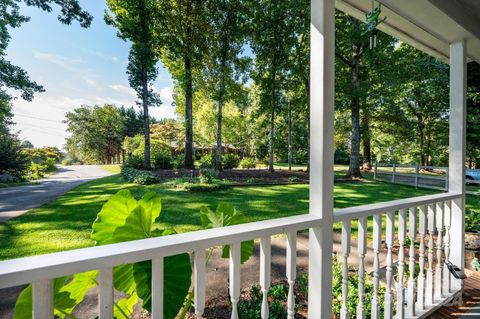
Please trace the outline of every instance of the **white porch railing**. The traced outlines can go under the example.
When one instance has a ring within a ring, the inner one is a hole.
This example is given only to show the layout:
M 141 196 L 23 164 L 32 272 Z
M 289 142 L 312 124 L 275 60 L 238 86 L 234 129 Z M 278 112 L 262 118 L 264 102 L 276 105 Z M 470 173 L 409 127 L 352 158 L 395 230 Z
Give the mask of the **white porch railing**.
M 260 238 L 260 283 L 263 295 L 262 318 L 268 318 L 268 292 L 270 285 L 270 236 L 281 233 L 287 233 L 287 277 L 289 285 L 288 305 L 288 318 L 293 318 L 295 310 L 294 286 L 296 275 L 296 231 L 322 227 L 322 220 L 317 216 L 310 214 L 162 237 L 17 259 L 0 262 L 0 289 L 26 284 L 33 283 L 33 319 L 53 318 L 53 278 L 99 269 L 99 309 L 100 319 L 113 318 L 113 287 L 112 268 L 119 265 L 152 260 L 152 318 L 162 318 L 163 308 L 163 258 L 169 256 L 187 252 L 193 254 L 195 301 L 195 313 L 198 319 L 202 317 L 205 304 L 205 250 L 218 245 L 230 244 L 230 293 L 232 305 L 231 318 L 238 318 L 237 304 L 240 296 L 240 241 Z M 372 306 L 372 318 L 380 318 L 381 311 L 385 313 L 385 318 L 419 318 L 451 299 L 462 286 L 453 282 L 447 269 L 443 267 L 443 259 L 448 260 L 450 252 L 450 201 L 461 198 L 461 195 L 447 193 L 343 209 L 335 212 L 334 221 L 342 223 L 343 287 L 342 319 L 349 317 L 346 301 L 349 293 L 347 284 L 351 221 L 358 220 L 359 286 L 359 301 L 356 318 L 364 318 L 364 285 L 366 273 L 365 259 L 367 251 L 367 220 L 373 218 L 373 245 L 374 261 L 373 265 L 374 295 Z M 385 307 L 381 310 L 378 292 L 380 281 L 380 251 L 384 234 L 388 251 L 386 263 L 386 284 Z M 405 266 L 404 251 L 407 229 L 410 240 L 408 264 L 411 274 L 406 288 L 401 285 L 394 289 L 392 280 L 395 273 L 399 274 L 399 282 L 403 282 L 403 270 Z M 398 265 L 394 271 L 392 247 L 396 238 L 399 242 Z M 417 256 L 421 270 L 417 279 L 413 275 Z M 420 238 L 420 255 L 416 256 L 414 243 L 416 238 Z M 382 226 L 382 220 L 386 215 L 386 232 Z M 428 246 L 428 263 L 424 256 Z M 428 245 L 424 244 L 428 233 Z M 397 228 L 394 220 L 398 216 Z M 423 271 L 425 264 L 428 271 Z

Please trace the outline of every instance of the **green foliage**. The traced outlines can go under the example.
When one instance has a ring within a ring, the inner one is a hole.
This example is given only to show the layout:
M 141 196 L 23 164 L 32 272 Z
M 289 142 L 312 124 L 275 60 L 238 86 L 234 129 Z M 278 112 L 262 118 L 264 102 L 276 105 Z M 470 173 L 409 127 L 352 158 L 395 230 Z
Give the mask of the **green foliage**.
M 234 154 L 229 153 L 222 155 L 222 167 L 225 169 L 232 169 L 238 167 L 240 160 L 238 156 Z
M 77 157 L 84 162 L 91 163 L 100 163 L 109 164 L 115 156 L 121 154 L 123 141 L 125 132 L 125 120 L 118 108 L 113 105 L 107 105 L 101 106 L 84 106 L 77 108 L 66 114 L 67 131 L 71 133 L 71 137 L 67 138 L 66 147 L 68 152 L 73 158 Z
M 261 317 L 262 298 L 263 296 L 260 287 L 255 285 L 250 288 L 249 293 L 249 298 L 240 298 L 238 305 L 239 318 L 244 319 L 256 319 Z M 286 296 L 277 293 L 283 289 L 285 285 L 281 284 L 273 284 L 268 294 L 273 297 L 271 302 L 269 300 L 269 318 L 278 319 L 287 317 L 287 311 L 283 305 L 284 302 L 286 302 Z
M 178 155 L 174 157 L 172 161 L 172 167 L 175 169 L 179 169 L 183 167 L 184 167 L 184 156 L 180 155 Z
M 153 167 L 156 169 L 172 169 L 174 165 L 173 164 L 173 158 L 170 153 L 165 152 L 161 152 L 156 154 L 155 154 L 153 158 Z
M 143 167 L 143 158 L 141 155 L 133 154 L 128 156 L 127 157 L 124 166 L 127 167 L 138 169 L 142 169 Z
M 241 160 L 240 159 L 239 166 L 240 168 L 247 169 L 255 168 L 256 166 L 256 161 L 254 158 L 246 157 Z
M 217 172 L 213 169 L 209 168 L 207 169 L 200 169 L 199 172 L 199 179 L 200 183 L 205 184 L 210 184 L 216 180 L 218 176 Z
M 29 162 L 27 158 L 23 154 L 20 140 L 16 136 L 11 134 L 7 131 L 3 132 L 0 129 L 0 174 L 7 174 L 15 176 L 19 178 L 25 175 L 27 167 Z
M 125 166 L 121 166 L 121 174 L 124 179 L 128 182 L 131 182 L 137 184 L 143 185 L 147 185 L 154 184 L 158 182 L 158 180 L 157 176 L 153 173 L 149 171 L 141 170 L 130 167 Z
M 332 288 L 333 292 L 332 305 L 333 315 L 338 316 L 339 318 L 342 304 L 342 266 L 340 262 L 338 262 L 336 255 L 333 256 L 332 271 L 333 275 Z M 348 310 L 351 316 L 355 317 L 359 300 L 358 299 L 359 294 L 358 291 L 358 274 L 357 270 L 349 270 L 348 283 L 349 297 L 347 303 Z M 365 283 L 364 290 L 365 288 L 364 303 L 365 315 L 368 319 L 371 315 L 371 303 L 374 293 L 373 283 L 370 276 L 366 275 L 365 278 Z M 299 283 L 299 289 L 307 298 L 308 294 L 308 273 L 304 273 L 300 276 Z M 383 312 L 384 304 L 385 286 L 380 285 L 379 290 L 379 297 L 378 295 L 380 311 Z M 379 317 L 383 317 L 382 313 Z
M 208 154 L 205 154 L 201 157 L 199 162 L 200 164 L 200 168 L 206 169 L 207 168 L 214 168 L 215 166 L 215 155 L 211 153 L 206 153 Z
M 167 235 L 175 232 L 169 229 L 159 229 L 154 225 L 161 212 L 161 205 L 160 198 L 153 191 L 146 194 L 138 202 L 127 189 L 114 194 L 103 207 L 93 225 L 91 237 L 97 245 L 101 245 Z M 141 297 L 143 307 L 151 312 L 151 261 L 131 265 L 117 266 L 114 271 L 114 287 L 127 295 L 115 304 L 115 314 L 119 317 L 130 316 L 137 301 Z M 188 253 L 165 258 L 164 269 L 165 273 L 164 282 L 164 289 L 169 292 L 164 298 L 164 317 L 173 319 L 181 307 L 190 286 L 191 268 Z M 55 279 L 54 283 L 55 303 L 55 315 L 61 318 L 70 318 L 74 309 L 81 303 L 89 290 L 97 285 L 98 270 L 89 272 Z M 14 314 L 14 319 L 30 318 L 32 311 L 32 293 L 31 285 L 23 290 L 16 302 Z
M 465 231 L 470 232 L 480 232 L 480 211 L 475 209 L 470 209 L 472 210 L 467 210 L 467 212 L 465 215 Z
M 244 214 L 236 210 L 231 204 L 225 203 L 219 203 L 217 207 L 216 211 L 211 211 L 208 207 L 204 206 L 200 209 L 200 215 L 202 226 L 207 229 L 210 228 L 215 228 L 236 225 L 248 222 Z M 254 241 L 250 240 L 241 243 L 241 263 L 245 263 L 251 257 L 253 253 Z M 222 253 L 222 258 L 229 258 L 229 246 L 223 246 Z

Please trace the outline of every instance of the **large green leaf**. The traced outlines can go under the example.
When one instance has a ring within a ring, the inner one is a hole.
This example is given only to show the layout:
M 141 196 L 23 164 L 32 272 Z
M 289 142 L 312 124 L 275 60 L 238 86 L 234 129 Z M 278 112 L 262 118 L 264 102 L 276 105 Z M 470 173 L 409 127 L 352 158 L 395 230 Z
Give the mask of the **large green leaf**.
M 105 203 L 93 224 L 92 229 L 91 238 L 96 241 L 96 245 L 102 245 L 116 243 L 112 235 L 117 227 L 124 225 L 126 220 L 133 210 L 140 206 L 129 190 L 121 190 L 114 195 Z
M 137 294 L 135 293 L 134 293 L 127 298 L 124 298 L 115 303 L 114 310 L 114 318 L 117 318 L 128 319 L 133 317 L 133 313 L 134 307 L 137 303 L 139 299 Z
M 70 293 L 65 291 L 61 291 L 65 284 L 70 277 L 66 276 L 64 277 L 54 279 L 54 307 L 55 315 L 61 318 L 65 318 L 66 315 L 70 315 L 72 309 L 77 305 L 74 299 L 70 298 Z M 32 285 L 28 285 L 21 293 L 18 298 L 15 305 L 14 312 L 14 319 L 28 319 L 32 317 Z
M 187 253 L 164 258 L 164 319 L 174 319 L 178 313 L 182 306 L 191 284 L 191 275 L 192 273 L 189 255 Z M 151 283 L 152 279 L 151 262 L 147 261 L 133 265 L 133 270 L 135 281 L 137 285 L 137 294 L 142 299 L 144 308 L 151 312 Z
M 219 203 L 215 212 L 214 212 L 205 206 L 201 207 L 200 211 L 201 223 L 204 228 L 216 228 L 235 225 L 246 223 L 247 221 L 246 217 L 240 212 L 235 209 L 234 206 L 228 203 Z M 254 244 L 254 240 L 246 241 L 241 243 L 241 264 L 245 263 L 253 254 Z M 222 258 L 229 258 L 229 246 L 225 245 L 222 249 Z

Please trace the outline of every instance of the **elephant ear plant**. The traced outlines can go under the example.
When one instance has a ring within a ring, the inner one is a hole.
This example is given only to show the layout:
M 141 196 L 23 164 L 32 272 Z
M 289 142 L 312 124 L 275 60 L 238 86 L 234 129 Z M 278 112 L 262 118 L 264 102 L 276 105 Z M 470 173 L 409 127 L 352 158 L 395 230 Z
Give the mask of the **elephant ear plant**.
M 140 200 L 136 200 L 128 190 L 122 190 L 113 196 L 104 205 L 93 224 L 91 237 L 97 245 L 111 244 L 134 240 L 170 235 L 176 233 L 171 229 L 162 229 L 154 222 L 160 217 L 161 209 L 161 202 L 159 196 L 153 192 L 146 193 Z M 151 260 L 132 264 L 114 267 L 114 286 L 116 290 L 124 293 L 125 297 L 114 303 L 114 318 L 132 318 L 133 308 L 141 298 L 143 308 L 150 312 L 152 303 L 151 282 Z M 164 258 L 164 290 L 169 293 L 164 293 L 164 319 L 174 319 L 182 307 L 191 284 L 191 267 L 189 254 L 185 253 L 178 255 Z M 73 314 L 74 310 L 83 300 L 90 289 L 98 285 L 98 270 L 54 279 L 54 292 L 55 296 L 54 307 L 55 315 L 60 318 L 75 318 Z M 14 319 L 31 318 L 32 310 L 32 292 L 31 285 L 23 290 L 16 303 L 14 313 Z

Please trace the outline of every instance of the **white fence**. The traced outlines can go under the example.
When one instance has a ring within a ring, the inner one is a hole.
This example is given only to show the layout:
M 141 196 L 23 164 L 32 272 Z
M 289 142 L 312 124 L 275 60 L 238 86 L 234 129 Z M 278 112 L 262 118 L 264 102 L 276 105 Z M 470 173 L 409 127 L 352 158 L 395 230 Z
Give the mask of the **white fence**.
M 411 185 L 417 187 L 427 188 L 448 191 L 448 167 L 426 166 L 422 166 L 418 164 L 414 165 L 391 164 L 387 164 L 375 162 L 374 165 L 374 180 L 386 181 L 398 184 Z M 466 184 L 480 187 L 480 181 L 466 179 Z M 478 194 L 476 191 L 467 191 L 468 194 Z
M 297 216 L 142 240 L 17 259 L 0 262 L 0 289 L 26 284 L 33 283 L 33 319 L 53 318 L 54 305 L 53 278 L 99 269 L 99 315 L 101 319 L 113 318 L 113 281 L 112 268 L 119 265 L 152 260 L 152 319 L 163 318 L 163 261 L 165 257 L 187 252 L 192 254 L 194 275 L 195 313 L 197 318 L 201 318 L 205 308 L 205 253 L 208 248 L 226 244 L 230 245 L 229 286 L 232 308 L 231 318 L 239 318 L 237 306 L 240 295 L 240 245 L 242 241 L 260 238 L 260 283 L 263 295 L 262 318 L 268 318 L 268 292 L 270 285 L 270 236 L 286 232 L 287 238 L 286 278 L 289 284 L 288 305 L 288 318 L 292 319 L 295 311 L 295 298 L 293 289 L 296 278 L 296 247 L 297 231 L 322 227 L 322 218 L 312 215 Z M 374 296 L 372 302 L 372 318 L 380 318 L 380 312 L 385 313 L 385 318 L 418 318 L 423 317 L 454 297 L 460 290 L 461 284 L 451 277 L 443 262 L 449 260 L 451 236 L 450 231 L 450 203 L 462 195 L 446 193 L 349 208 L 335 211 L 333 221 L 342 223 L 343 289 L 342 318 L 349 318 L 347 302 L 349 297 L 348 284 L 348 265 L 351 248 L 351 222 L 358 219 L 358 276 L 359 301 L 357 309 L 357 318 L 365 318 L 365 300 L 364 287 L 367 274 L 366 265 L 368 221 L 373 220 L 373 268 Z M 384 309 L 380 309 L 379 291 L 380 279 L 380 257 L 382 238 L 386 243 L 387 249 Z M 397 274 L 398 282 L 402 283 L 405 265 L 405 246 L 407 230 L 410 241 L 408 264 L 411 275 L 406 286 L 393 284 L 393 276 Z M 393 246 L 397 240 L 399 244 L 397 266 L 394 265 Z M 418 261 L 421 270 L 418 278 L 413 277 L 415 265 Z M 415 253 L 415 241 L 420 241 L 420 254 Z M 381 226 L 386 217 L 386 227 Z

